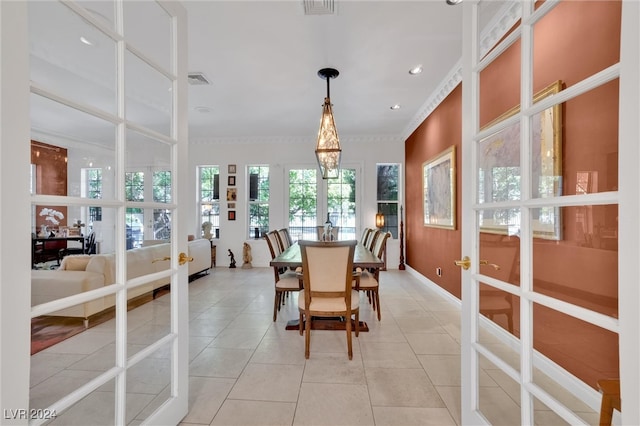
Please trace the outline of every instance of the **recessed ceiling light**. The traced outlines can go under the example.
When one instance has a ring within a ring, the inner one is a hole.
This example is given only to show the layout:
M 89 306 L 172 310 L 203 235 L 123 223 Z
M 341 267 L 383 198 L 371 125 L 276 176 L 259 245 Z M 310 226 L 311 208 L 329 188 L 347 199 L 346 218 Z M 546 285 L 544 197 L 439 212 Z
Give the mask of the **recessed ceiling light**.
M 92 41 L 87 38 L 81 35 L 80 40 L 83 44 L 90 46 L 92 46 L 95 44 Z
M 395 110 L 397 110 L 401 108 L 402 107 L 398 104 L 396 104 L 392 106 L 391 105 L 390 109 Z
M 409 70 L 409 74 L 414 75 L 420 74 L 423 70 L 422 65 L 418 65 L 413 68 Z
M 462 2 L 462 0 L 446 0 L 446 3 L 449 5 L 456 5 Z

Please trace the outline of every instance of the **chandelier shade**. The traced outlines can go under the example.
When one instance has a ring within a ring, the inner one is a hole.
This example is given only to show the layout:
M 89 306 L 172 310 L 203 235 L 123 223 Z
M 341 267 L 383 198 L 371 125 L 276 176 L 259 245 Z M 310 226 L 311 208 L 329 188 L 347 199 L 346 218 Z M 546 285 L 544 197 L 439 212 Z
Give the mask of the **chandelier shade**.
M 323 179 L 337 178 L 339 175 L 341 156 L 341 148 L 337 131 L 333 115 L 329 89 L 329 80 L 340 75 L 336 69 L 325 68 L 318 71 L 318 75 L 327 81 L 327 95 L 324 100 L 315 153 L 320 170 Z

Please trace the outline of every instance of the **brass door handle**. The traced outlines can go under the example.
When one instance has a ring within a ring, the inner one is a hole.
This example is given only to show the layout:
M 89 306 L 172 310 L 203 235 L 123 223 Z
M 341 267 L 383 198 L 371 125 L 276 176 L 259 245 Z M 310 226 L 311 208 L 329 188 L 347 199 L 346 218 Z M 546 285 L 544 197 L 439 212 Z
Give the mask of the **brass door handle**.
M 499 265 L 492 263 L 490 263 L 486 260 L 480 260 L 479 263 L 481 265 L 487 265 L 493 267 L 496 271 L 501 269 Z
M 468 256 L 464 256 L 462 260 L 455 260 L 454 263 L 456 266 L 460 266 L 461 267 L 465 270 L 468 270 L 470 266 L 471 262 L 469 257 Z
M 191 262 L 194 260 L 193 257 L 189 257 L 183 252 L 182 251 L 179 255 L 178 261 L 179 265 L 183 265 L 187 262 Z M 155 259 L 151 263 L 155 263 L 159 261 L 164 261 L 169 260 L 172 258 L 170 256 L 166 256 L 166 257 Z
M 181 265 L 185 264 L 187 262 L 191 262 L 194 260 L 193 257 L 188 257 L 184 252 L 180 252 L 178 261 L 179 265 Z

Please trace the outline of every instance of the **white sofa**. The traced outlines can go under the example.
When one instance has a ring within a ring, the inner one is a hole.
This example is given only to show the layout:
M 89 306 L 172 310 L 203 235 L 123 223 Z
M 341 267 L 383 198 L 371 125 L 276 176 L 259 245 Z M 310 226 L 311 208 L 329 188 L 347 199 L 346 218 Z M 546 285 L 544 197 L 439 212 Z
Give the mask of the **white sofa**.
M 59 269 L 55 270 L 32 270 L 32 292 L 31 296 L 32 306 L 95 289 L 115 283 L 115 254 L 99 254 L 97 255 L 86 255 L 68 256 L 64 258 Z M 129 279 L 165 270 L 170 266 L 168 261 L 153 261 L 170 256 L 170 244 L 165 243 L 127 250 L 127 278 Z M 210 270 L 211 264 L 211 248 L 210 241 L 205 239 L 197 239 L 188 242 L 188 256 L 194 259 L 188 263 L 188 273 L 190 277 L 196 274 Z M 90 317 L 115 305 L 115 299 L 113 295 L 103 297 L 69 308 L 48 314 L 55 316 L 80 317 L 84 319 L 86 327 Z M 171 278 L 165 277 L 152 282 L 131 289 L 128 294 L 128 299 L 150 293 L 168 284 Z

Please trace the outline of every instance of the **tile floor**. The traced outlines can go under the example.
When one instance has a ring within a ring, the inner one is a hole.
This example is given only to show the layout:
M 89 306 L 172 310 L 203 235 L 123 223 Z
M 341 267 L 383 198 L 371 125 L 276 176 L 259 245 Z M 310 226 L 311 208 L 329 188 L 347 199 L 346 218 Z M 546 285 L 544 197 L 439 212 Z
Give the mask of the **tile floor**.
M 370 330 L 353 339 L 353 360 L 348 361 L 344 331 L 313 331 L 311 335 L 311 355 L 307 361 L 304 356 L 304 338 L 296 331 L 285 331 L 286 321 L 297 318 L 297 295 L 290 297 L 274 324 L 272 320 L 273 296 L 273 271 L 268 268 L 239 269 L 217 268 L 211 273 L 190 283 L 190 384 L 189 411 L 181 425 L 460 425 L 460 310 L 405 271 L 390 270 L 381 273 L 382 321 L 378 322 L 369 304 L 362 297 L 360 318 L 368 324 Z M 69 392 L 113 366 L 115 326 L 111 321 L 90 329 L 32 357 L 31 407 L 45 407 L 57 400 L 61 392 Z M 127 422 L 137 425 L 166 395 L 170 372 L 160 354 L 133 368 L 128 375 Z M 489 367 L 482 370 L 480 403 L 494 424 L 520 424 L 519 393 L 497 369 Z M 129 349 L 133 354 L 168 329 L 168 299 L 166 295 L 128 313 Z M 107 383 L 56 419 L 52 424 L 108 424 L 113 408 L 113 383 Z M 536 418 L 538 424 L 565 424 L 552 412 L 538 403 Z M 590 424 L 597 424 L 597 415 L 578 401 L 570 401 Z M 107 413 L 101 423 L 98 413 L 102 410 Z

